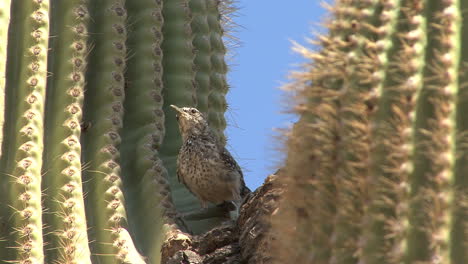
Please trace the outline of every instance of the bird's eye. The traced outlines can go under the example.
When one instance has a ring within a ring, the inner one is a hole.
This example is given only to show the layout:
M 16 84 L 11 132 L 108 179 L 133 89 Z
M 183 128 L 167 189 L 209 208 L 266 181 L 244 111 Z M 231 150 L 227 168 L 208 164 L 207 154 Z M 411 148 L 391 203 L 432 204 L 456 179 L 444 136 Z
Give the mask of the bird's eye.
M 193 114 L 195 114 L 197 111 L 194 109 L 192 109 L 191 112 Z

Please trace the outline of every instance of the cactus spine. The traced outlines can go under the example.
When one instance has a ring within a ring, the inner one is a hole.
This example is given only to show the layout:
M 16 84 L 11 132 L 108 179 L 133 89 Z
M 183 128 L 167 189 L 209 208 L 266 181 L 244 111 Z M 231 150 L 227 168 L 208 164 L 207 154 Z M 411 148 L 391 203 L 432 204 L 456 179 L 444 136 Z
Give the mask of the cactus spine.
M 295 73 L 296 82 L 287 87 L 296 91 L 298 104 L 294 110 L 302 116 L 291 133 L 288 143 L 288 156 L 285 171 L 289 187 L 276 223 L 296 221 L 295 229 L 276 225 L 294 240 L 278 239 L 280 258 L 292 262 L 336 263 L 462 263 L 467 259 L 466 212 L 467 186 L 464 179 L 466 159 L 466 122 L 463 117 L 466 101 L 466 48 L 468 19 L 463 11 L 468 5 L 459 1 L 337 1 L 331 9 L 335 19 L 327 24 L 329 35 L 317 37 L 323 48 L 315 53 L 299 46 L 305 56 L 313 60 L 304 73 Z M 294 247 L 295 252 L 287 251 Z M 310 168 L 306 174 L 304 168 Z

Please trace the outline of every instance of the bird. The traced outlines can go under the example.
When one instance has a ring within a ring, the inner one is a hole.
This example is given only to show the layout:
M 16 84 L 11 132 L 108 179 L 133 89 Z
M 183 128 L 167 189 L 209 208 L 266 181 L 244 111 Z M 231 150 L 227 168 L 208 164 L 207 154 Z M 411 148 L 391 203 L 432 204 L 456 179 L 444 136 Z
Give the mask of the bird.
M 208 202 L 218 205 L 225 203 L 233 203 L 238 210 L 244 199 L 251 193 L 250 189 L 246 186 L 241 168 L 229 152 L 216 136 L 210 127 L 204 115 L 197 109 L 193 107 L 180 107 L 173 105 L 169 105 L 176 110 L 176 117 L 183 142 L 178 154 L 176 172 L 179 182 L 185 185 L 188 190 L 197 197 L 203 209 L 206 209 Z

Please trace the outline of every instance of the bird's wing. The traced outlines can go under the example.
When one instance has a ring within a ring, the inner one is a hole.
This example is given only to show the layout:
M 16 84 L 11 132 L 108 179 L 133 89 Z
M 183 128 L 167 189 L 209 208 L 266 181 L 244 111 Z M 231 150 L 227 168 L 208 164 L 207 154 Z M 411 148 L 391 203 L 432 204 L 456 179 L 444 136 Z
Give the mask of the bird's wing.
M 241 186 L 240 194 L 242 198 L 251 193 L 251 190 L 246 186 L 241 168 L 226 148 L 223 148 L 223 150 L 221 153 L 221 157 L 226 167 L 230 169 L 230 170 L 234 170 L 238 172 L 240 176 Z

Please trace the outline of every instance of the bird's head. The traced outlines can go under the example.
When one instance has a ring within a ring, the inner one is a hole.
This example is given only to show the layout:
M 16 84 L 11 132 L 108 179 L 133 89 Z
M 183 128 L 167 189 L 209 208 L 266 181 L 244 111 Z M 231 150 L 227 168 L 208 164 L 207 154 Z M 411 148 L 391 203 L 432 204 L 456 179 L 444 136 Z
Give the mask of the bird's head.
M 176 116 L 182 136 L 185 138 L 188 134 L 193 133 L 203 133 L 207 129 L 208 125 L 203 115 L 200 111 L 195 108 L 189 107 L 184 107 L 180 108 L 174 105 L 169 105 L 177 111 Z

